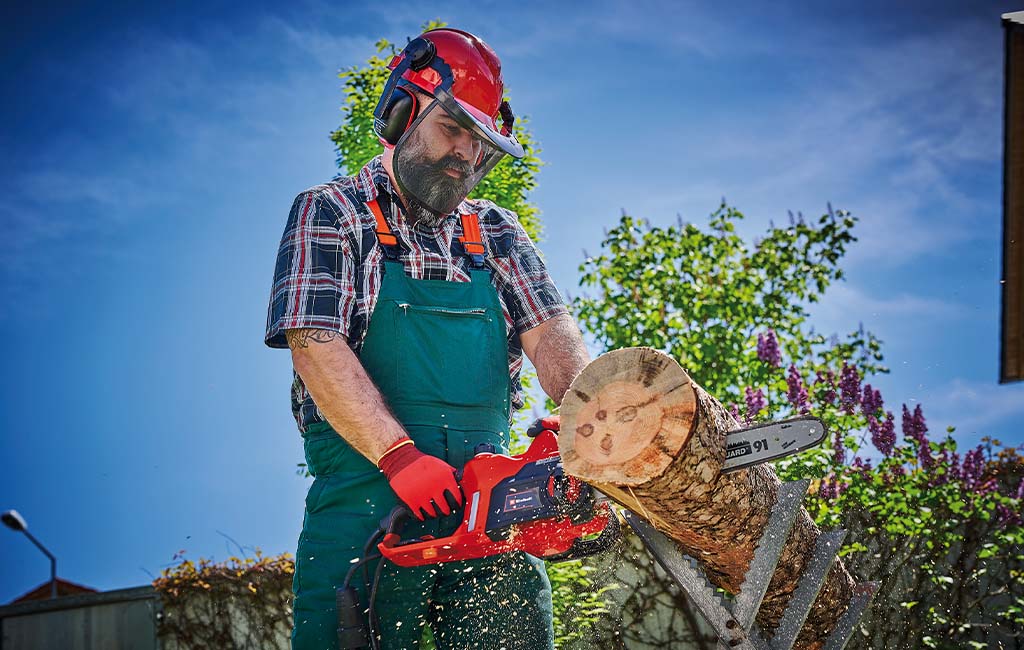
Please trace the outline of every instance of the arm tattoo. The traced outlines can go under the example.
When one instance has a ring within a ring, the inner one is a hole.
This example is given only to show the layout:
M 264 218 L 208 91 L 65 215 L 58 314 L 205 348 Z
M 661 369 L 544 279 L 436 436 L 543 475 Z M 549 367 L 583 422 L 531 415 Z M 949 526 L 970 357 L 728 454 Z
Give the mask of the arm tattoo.
M 308 348 L 310 343 L 327 343 L 340 338 L 344 341 L 344 336 L 337 331 L 320 329 L 305 329 L 291 329 L 286 331 L 286 338 L 290 349 L 304 348 Z

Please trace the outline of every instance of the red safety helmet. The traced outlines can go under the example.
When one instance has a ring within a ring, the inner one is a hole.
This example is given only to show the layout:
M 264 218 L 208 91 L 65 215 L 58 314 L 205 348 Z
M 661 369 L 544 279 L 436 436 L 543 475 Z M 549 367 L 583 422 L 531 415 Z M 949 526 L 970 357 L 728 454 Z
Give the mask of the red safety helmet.
M 404 88 L 412 87 L 433 97 L 457 120 L 485 137 L 503 152 L 518 158 L 525 153 L 512 132 L 514 116 L 508 103 L 502 100 L 504 90 L 500 61 L 494 51 L 478 37 L 465 31 L 448 28 L 441 28 L 426 32 L 410 42 L 399 55 L 393 57 L 388 66 L 392 71 L 375 111 L 375 130 L 384 141 L 394 145 L 416 117 L 415 97 Z

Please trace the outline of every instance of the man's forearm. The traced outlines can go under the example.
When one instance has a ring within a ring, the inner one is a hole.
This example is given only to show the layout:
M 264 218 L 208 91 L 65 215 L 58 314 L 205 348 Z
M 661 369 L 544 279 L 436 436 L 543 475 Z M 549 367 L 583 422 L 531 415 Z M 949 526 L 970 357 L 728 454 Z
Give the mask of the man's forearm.
M 350 445 L 375 464 L 388 447 L 408 434 L 388 408 L 380 392 L 348 345 L 344 336 L 337 332 L 320 329 L 293 329 L 286 332 L 294 366 L 317 406 L 331 425 Z
M 563 315 L 550 319 L 531 332 L 535 341 L 530 358 L 538 372 L 538 378 L 542 388 L 559 406 L 564 395 L 575 378 L 589 362 L 590 358 L 579 330 L 571 316 Z

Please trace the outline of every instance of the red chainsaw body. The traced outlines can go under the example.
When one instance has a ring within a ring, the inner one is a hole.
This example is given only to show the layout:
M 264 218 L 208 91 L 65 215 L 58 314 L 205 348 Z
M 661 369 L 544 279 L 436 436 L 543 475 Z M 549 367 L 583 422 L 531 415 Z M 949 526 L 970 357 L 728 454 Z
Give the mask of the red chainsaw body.
M 398 534 L 387 534 L 377 546 L 382 555 L 399 566 L 415 566 L 486 557 L 517 550 L 526 552 L 539 558 L 551 558 L 568 552 L 575 542 L 586 536 L 604 531 L 612 514 L 606 504 L 594 505 L 590 486 L 562 473 L 556 435 L 551 430 L 544 430 L 537 435 L 525 453 L 515 456 L 492 453 L 479 453 L 464 465 L 460 482 L 465 498 L 463 521 L 452 535 L 441 538 L 426 537 L 402 542 Z

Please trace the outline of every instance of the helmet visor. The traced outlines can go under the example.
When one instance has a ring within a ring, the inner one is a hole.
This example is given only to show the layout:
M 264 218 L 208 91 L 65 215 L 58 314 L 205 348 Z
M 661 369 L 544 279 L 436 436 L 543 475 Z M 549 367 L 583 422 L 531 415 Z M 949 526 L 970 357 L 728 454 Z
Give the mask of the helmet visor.
M 500 160 L 506 152 L 496 144 L 468 113 L 460 110 L 461 119 L 451 113 L 441 101 L 433 101 L 425 107 L 395 146 L 393 164 L 396 180 L 402 193 L 438 215 L 446 215 L 454 211 L 478 183 Z
M 507 103 L 503 103 L 500 114 L 503 120 L 502 127 L 498 129 L 494 119 L 488 116 L 467 102 L 458 100 L 443 87 L 438 86 L 433 93 L 436 101 L 442 105 L 449 114 L 467 129 L 472 129 L 482 137 L 490 140 L 492 144 L 506 153 L 516 158 L 522 158 L 525 150 L 516 138 L 512 129 L 514 118 Z

